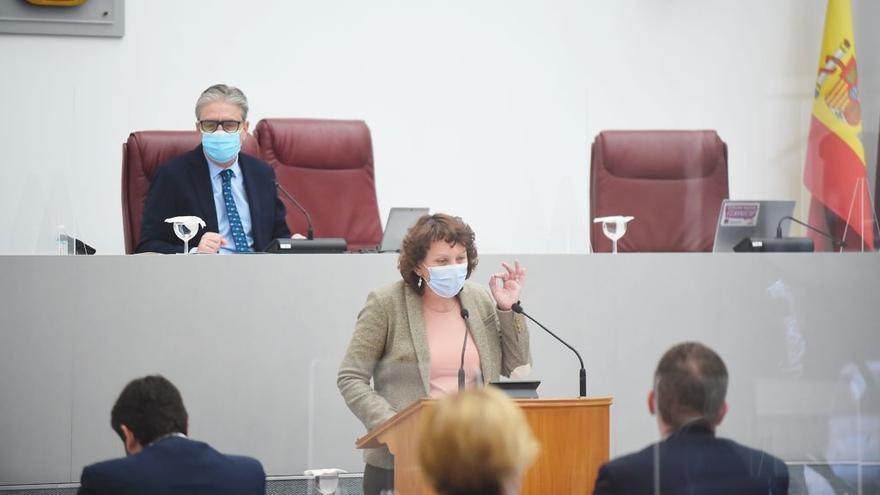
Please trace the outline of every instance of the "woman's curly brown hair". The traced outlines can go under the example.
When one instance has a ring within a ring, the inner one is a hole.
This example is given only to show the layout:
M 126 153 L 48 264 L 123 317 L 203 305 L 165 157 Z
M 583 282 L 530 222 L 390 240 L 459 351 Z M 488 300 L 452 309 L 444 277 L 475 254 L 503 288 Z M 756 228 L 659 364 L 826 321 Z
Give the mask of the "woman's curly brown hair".
M 452 245 L 460 244 L 465 247 L 467 256 L 467 278 L 477 266 L 478 260 L 474 231 L 461 218 L 441 213 L 431 215 L 424 215 L 408 231 L 402 242 L 398 263 L 398 268 L 404 281 L 408 285 L 420 295 L 424 293 L 424 286 L 419 285 L 419 276 L 414 269 L 424 260 L 433 242 L 442 240 Z

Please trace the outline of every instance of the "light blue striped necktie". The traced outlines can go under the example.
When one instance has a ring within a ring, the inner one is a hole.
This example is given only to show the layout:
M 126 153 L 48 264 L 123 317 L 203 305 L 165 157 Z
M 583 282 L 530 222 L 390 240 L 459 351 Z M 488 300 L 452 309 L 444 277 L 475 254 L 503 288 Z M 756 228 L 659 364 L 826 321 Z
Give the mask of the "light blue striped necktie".
M 249 252 L 249 248 L 246 235 L 245 235 L 240 217 L 232 194 L 231 181 L 233 173 L 232 169 L 226 169 L 221 172 L 222 184 L 222 191 L 226 209 L 227 217 L 231 230 L 236 252 Z

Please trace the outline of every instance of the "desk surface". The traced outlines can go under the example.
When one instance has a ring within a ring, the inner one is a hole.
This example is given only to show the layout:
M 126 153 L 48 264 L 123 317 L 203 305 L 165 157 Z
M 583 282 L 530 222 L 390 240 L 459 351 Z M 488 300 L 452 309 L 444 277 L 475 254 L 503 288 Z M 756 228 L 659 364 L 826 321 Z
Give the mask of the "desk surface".
M 363 465 L 353 443 L 365 430 L 343 404 L 334 378 L 359 310 L 370 289 L 397 280 L 396 255 L 0 257 L 0 484 L 76 481 L 83 465 L 122 454 L 122 444 L 109 427 L 109 410 L 127 380 L 149 373 L 163 373 L 180 387 L 190 416 L 190 433 L 223 451 L 257 456 L 271 475 L 296 474 L 308 468 L 339 467 L 359 472 Z M 588 370 L 588 395 L 612 397 L 612 456 L 634 450 L 657 439 L 656 425 L 646 409 L 646 396 L 657 359 L 668 346 L 683 340 L 701 340 L 719 351 L 730 369 L 729 412 L 719 434 L 768 450 L 788 460 L 880 461 L 880 446 L 853 440 L 880 431 L 878 296 L 880 264 L 876 254 L 625 254 L 617 255 L 517 255 L 529 271 L 522 303 L 529 312 L 581 350 Z M 574 397 L 578 389 L 576 357 L 532 325 L 533 377 L 542 380 L 541 397 Z M 516 256 L 483 255 L 473 279 L 485 283 L 501 261 Z

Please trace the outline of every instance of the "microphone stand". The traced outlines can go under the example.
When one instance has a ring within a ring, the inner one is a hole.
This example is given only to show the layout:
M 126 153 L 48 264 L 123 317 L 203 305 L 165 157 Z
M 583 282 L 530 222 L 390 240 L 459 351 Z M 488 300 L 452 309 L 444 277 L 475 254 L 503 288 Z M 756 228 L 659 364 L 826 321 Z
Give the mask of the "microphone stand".
M 582 358 L 578 351 L 546 327 L 526 313 L 519 302 L 512 304 L 511 309 L 515 312 L 521 314 L 537 325 L 575 353 L 580 363 L 579 378 L 579 397 L 586 397 L 586 372 Z
M 292 204 L 302 213 L 305 218 L 307 222 L 307 240 L 314 240 L 313 224 L 310 216 L 306 209 L 289 193 L 281 186 L 279 182 L 273 181 L 276 187 L 289 201 Z
M 464 364 L 466 348 L 469 332 L 469 313 L 466 308 L 462 308 L 460 313 L 465 323 L 465 330 L 462 348 L 460 367 L 458 371 L 458 387 L 459 393 L 465 389 L 465 373 Z
M 789 220 L 799 224 L 829 239 L 832 243 L 832 249 L 836 249 L 846 247 L 845 241 L 836 239 L 832 235 L 812 226 L 793 217 L 789 216 L 784 216 L 778 221 L 776 232 L 776 239 L 783 239 L 782 230 L 782 222 L 785 220 Z

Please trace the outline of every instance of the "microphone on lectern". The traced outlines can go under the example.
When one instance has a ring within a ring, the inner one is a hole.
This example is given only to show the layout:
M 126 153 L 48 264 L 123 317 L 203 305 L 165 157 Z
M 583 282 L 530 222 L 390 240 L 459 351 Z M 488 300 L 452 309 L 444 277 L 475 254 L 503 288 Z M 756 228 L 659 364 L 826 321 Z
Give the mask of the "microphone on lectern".
M 578 359 L 580 364 L 579 377 L 579 397 L 586 397 L 586 373 L 583 361 L 579 352 L 573 347 L 557 335 L 542 324 L 533 318 L 524 311 L 520 302 L 516 302 L 510 308 L 516 313 L 521 314 L 536 324 L 564 345 L 574 352 Z

